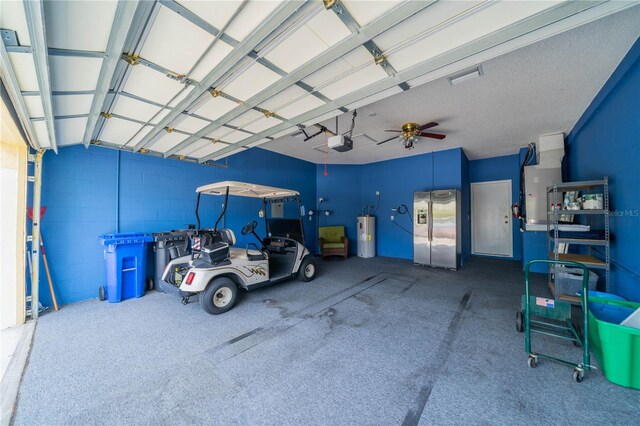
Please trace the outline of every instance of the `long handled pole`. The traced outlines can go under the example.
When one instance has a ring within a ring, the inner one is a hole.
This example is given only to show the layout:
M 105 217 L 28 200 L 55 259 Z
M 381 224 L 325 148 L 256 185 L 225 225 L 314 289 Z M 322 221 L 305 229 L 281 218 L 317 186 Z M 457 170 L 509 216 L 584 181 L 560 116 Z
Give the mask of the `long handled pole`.
M 39 259 L 40 237 L 41 203 L 41 187 L 42 165 L 42 158 L 45 151 L 38 151 L 35 156 L 34 169 L 33 203 L 32 232 L 32 237 L 31 254 L 32 258 L 31 285 L 31 316 L 32 320 L 37 320 L 39 313 Z
M 40 237 L 40 247 L 43 260 L 48 281 L 49 288 L 53 303 L 55 312 L 59 310 L 59 309 L 50 273 L 50 271 L 46 254 L 44 247 L 44 243 L 41 234 Z

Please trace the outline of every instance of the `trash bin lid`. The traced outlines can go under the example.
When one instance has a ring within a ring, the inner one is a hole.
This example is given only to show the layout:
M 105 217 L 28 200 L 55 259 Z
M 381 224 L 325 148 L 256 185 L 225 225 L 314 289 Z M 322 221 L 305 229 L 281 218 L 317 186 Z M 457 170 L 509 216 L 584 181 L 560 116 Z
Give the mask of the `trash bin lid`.
M 195 230 L 173 230 L 169 232 L 152 233 L 153 241 L 158 242 L 183 241 L 189 237 L 195 234 Z
M 153 241 L 153 238 L 143 233 L 119 233 L 117 234 L 104 234 L 99 237 L 100 241 L 102 245 L 123 244 L 134 244 L 145 243 Z

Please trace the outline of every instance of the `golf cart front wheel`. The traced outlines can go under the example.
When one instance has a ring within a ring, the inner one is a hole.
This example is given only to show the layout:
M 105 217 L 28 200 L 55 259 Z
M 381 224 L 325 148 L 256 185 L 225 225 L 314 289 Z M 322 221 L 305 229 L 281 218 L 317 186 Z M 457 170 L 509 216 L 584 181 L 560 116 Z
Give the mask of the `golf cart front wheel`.
M 315 278 L 317 270 L 315 259 L 309 255 L 304 258 L 300 266 L 298 274 L 298 278 L 302 281 L 307 282 L 311 281 Z
M 200 296 L 200 303 L 203 310 L 210 314 L 217 315 L 229 311 L 235 304 L 238 290 L 236 285 L 231 279 L 224 277 L 220 277 L 211 281 L 205 290 Z

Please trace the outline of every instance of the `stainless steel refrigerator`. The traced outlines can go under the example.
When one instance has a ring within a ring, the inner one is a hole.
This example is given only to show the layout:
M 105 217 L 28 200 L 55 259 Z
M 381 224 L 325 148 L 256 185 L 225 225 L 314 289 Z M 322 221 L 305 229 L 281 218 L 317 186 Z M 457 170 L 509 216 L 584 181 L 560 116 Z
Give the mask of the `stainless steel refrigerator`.
M 461 200 L 460 192 L 456 190 L 434 190 L 434 191 L 414 193 L 413 225 L 414 235 L 414 263 L 429 266 L 457 269 L 459 265 L 461 246 L 461 210 L 460 206 Z

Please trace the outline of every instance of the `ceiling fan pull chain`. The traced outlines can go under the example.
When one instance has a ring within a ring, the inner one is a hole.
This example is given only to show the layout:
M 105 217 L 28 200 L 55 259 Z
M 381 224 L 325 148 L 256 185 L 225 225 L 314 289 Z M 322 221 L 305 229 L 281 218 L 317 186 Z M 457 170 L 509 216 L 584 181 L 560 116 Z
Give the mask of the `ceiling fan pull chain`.
M 324 155 L 324 174 L 323 174 L 325 177 L 328 176 L 327 167 L 327 153 L 329 148 L 328 145 L 328 138 L 326 132 L 325 133 L 325 143 L 326 147 Z M 337 128 L 336 126 L 336 130 L 337 132 Z

